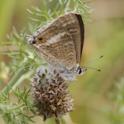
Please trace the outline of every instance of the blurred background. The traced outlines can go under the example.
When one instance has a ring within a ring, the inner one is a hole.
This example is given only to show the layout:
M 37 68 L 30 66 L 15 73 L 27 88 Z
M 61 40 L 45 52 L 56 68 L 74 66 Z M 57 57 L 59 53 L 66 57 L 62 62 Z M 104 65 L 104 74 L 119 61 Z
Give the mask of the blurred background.
M 124 70 L 124 6 L 124 0 L 87 0 L 86 3 L 90 11 L 90 16 L 88 20 L 84 16 L 85 24 L 85 41 L 84 45 L 81 66 L 87 66 L 101 69 L 101 72 L 98 72 L 89 68 L 87 72 L 82 76 L 78 77 L 76 81 L 70 86 L 70 91 L 74 99 L 74 111 L 70 113 L 71 118 L 72 122 L 68 122 L 68 124 L 124 124 Z M 28 12 L 32 14 L 29 10 L 33 7 L 38 7 L 42 6 L 41 9 L 43 9 L 45 0 L 23 0 L 19 1 L 15 0 L 0 0 L 0 88 L 1 90 L 10 82 L 14 75 L 14 72 L 18 72 L 18 68 L 22 67 L 21 62 L 22 64 L 24 58 L 23 54 L 18 53 L 18 44 L 20 51 L 30 51 L 20 43 L 17 37 L 15 41 L 8 41 L 8 34 L 10 34 L 14 31 L 21 32 L 25 31 L 30 32 L 27 26 L 30 20 Z M 17 86 L 21 87 L 24 85 L 29 88 L 29 79 L 31 74 L 27 75 L 27 72 L 24 77 L 23 72 L 20 76 L 19 85 Z M 48 0 L 50 1 L 55 1 L 54 4 L 49 5 L 49 2 L 46 0 L 47 8 L 52 7 L 57 4 L 56 0 Z M 42 119 L 39 117 L 34 119 L 36 124 L 40 124 Z M 1 124 L 5 123 L 1 115 Z M 16 59 L 19 55 L 23 58 Z M 99 59 L 100 56 L 103 56 L 103 58 Z M 51 124 L 53 122 L 47 122 Z M 2 115 L 3 115 L 1 111 L 0 113 Z M 39 25 L 39 22 L 36 23 Z

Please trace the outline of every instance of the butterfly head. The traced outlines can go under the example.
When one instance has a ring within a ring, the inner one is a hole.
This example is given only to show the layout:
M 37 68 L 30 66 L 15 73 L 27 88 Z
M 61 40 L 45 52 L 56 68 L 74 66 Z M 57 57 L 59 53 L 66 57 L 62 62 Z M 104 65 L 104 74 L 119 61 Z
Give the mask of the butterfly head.
M 43 36 L 35 35 L 29 35 L 28 37 L 27 35 L 27 40 L 30 45 L 37 45 L 45 42 L 45 40 L 41 37 Z
M 28 44 L 30 44 L 31 45 L 36 43 L 36 40 L 34 36 L 29 35 L 28 37 L 27 35 L 27 40 Z
M 85 74 L 83 73 L 87 71 L 87 68 L 83 67 L 80 67 L 79 64 L 76 69 L 76 74 L 80 75 Z

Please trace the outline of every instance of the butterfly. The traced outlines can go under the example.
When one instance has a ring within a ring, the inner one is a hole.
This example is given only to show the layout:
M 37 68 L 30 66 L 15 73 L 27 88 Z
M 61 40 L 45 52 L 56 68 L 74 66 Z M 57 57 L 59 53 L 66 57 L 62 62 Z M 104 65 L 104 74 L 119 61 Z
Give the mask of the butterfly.
M 77 74 L 81 74 L 86 71 L 86 68 L 81 68 L 80 65 L 84 41 L 84 24 L 81 15 L 76 13 L 67 13 L 66 15 L 60 16 L 51 22 L 44 26 L 40 28 L 29 37 L 28 38 L 28 43 L 32 45 L 36 50 L 39 55 L 40 56 L 44 58 L 49 64 L 50 65 L 54 68 L 61 70 L 62 74 L 68 79 L 71 77 L 72 77 Z

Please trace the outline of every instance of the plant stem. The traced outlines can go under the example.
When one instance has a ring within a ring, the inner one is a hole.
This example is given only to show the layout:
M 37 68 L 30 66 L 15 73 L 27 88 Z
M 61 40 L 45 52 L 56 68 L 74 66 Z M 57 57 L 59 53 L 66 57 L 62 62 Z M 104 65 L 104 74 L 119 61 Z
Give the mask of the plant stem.
M 69 114 L 65 114 L 67 115 L 63 116 L 63 118 L 62 118 L 65 123 L 66 124 L 75 124 L 72 120 Z
M 21 76 L 25 74 L 27 71 L 25 68 L 26 63 L 24 63 L 21 68 L 18 69 L 16 73 L 15 71 L 15 74 L 12 78 L 8 84 L 1 92 L 1 94 L 7 95 L 13 88 L 15 84 L 16 86 L 17 81 L 19 80 Z
M 55 123 L 57 124 L 61 124 L 59 118 L 55 118 Z

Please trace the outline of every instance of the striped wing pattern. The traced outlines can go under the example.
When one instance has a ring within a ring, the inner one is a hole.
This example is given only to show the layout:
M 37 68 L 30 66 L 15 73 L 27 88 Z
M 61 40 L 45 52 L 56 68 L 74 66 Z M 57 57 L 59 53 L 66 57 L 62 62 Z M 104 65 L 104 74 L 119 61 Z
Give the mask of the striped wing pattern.
M 57 65 L 66 67 L 67 69 L 71 69 L 77 65 L 75 64 L 79 64 L 80 62 L 83 45 L 84 39 L 84 28 L 82 19 L 80 15 L 78 14 L 73 13 L 69 13 L 59 17 L 57 19 L 52 22 L 41 28 L 36 32 L 35 32 L 33 37 L 36 37 L 36 44 L 34 44 L 34 46 L 37 50 L 39 54 L 45 58 L 47 62 L 51 64 L 56 66 Z

